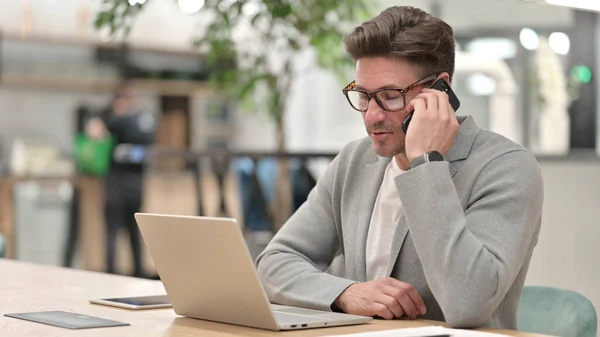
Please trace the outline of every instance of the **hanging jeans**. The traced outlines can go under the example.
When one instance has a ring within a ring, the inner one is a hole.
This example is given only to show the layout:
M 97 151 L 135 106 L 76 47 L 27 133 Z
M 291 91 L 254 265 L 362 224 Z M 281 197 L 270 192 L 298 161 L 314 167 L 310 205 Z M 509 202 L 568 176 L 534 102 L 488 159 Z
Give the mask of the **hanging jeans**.
M 263 231 L 272 229 L 272 221 L 267 212 L 269 205 L 273 199 L 274 195 L 277 176 L 277 159 L 268 157 L 257 160 L 256 166 L 250 158 L 240 158 L 235 160 L 233 164 L 238 175 L 241 196 L 246 227 L 252 231 Z M 292 184 L 293 202 L 293 209 L 296 210 L 306 201 L 311 189 L 315 186 L 316 181 L 300 160 L 292 159 L 290 162 L 290 183 Z

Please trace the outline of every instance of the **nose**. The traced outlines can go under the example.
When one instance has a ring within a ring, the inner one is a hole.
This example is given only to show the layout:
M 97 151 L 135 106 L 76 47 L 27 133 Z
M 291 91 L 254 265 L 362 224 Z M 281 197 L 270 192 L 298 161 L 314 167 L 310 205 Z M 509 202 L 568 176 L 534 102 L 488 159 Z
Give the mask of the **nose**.
M 376 124 L 381 122 L 385 120 L 386 118 L 386 111 L 381 108 L 374 98 L 372 98 L 369 103 L 367 111 L 364 114 L 364 119 L 367 124 L 370 125 Z

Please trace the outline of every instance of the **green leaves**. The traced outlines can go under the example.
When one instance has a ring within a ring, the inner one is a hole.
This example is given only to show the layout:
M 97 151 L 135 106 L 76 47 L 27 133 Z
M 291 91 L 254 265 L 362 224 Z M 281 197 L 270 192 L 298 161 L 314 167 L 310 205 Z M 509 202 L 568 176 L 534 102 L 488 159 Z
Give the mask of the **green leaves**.
M 98 12 L 94 21 L 94 27 L 97 29 L 101 29 L 105 27 L 109 27 L 109 36 L 115 39 L 120 32 L 122 36 L 126 37 L 131 29 L 131 23 L 136 15 L 141 11 L 144 5 L 138 3 L 133 6 L 130 5 L 128 0 L 103 0 L 102 9 Z
M 291 4 L 280 3 L 273 7 L 271 11 L 273 18 L 280 18 L 284 19 L 293 13 Z
M 370 17 L 374 5 L 372 0 L 207 0 L 201 12 L 212 12 L 211 22 L 201 33 L 193 45 L 205 52 L 205 59 L 210 68 L 210 82 L 217 93 L 241 103 L 250 111 L 267 113 L 278 125 L 282 122 L 293 79 L 299 76 L 293 66 L 300 52 L 306 48 L 312 48 L 316 52 L 318 66 L 334 71 L 345 83 L 352 61 L 346 56 L 343 46 L 343 38 L 352 28 Z M 143 4 L 130 6 L 127 0 L 103 0 L 102 10 L 96 14 L 95 28 L 109 27 L 112 36 L 120 33 L 126 35 L 135 16 L 144 8 L 152 5 L 152 1 L 177 1 L 173 0 L 148 0 Z M 253 41 L 234 41 L 235 32 L 252 30 Z

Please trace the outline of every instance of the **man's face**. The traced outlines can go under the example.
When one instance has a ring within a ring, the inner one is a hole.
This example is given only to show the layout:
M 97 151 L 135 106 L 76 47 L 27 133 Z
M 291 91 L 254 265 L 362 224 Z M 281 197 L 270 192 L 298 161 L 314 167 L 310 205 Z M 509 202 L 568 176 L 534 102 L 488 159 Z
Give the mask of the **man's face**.
M 112 104 L 112 110 L 115 115 L 125 115 L 133 112 L 134 108 L 134 102 L 133 95 L 129 89 L 122 89 L 117 92 L 117 94 Z
M 395 89 L 400 89 L 408 87 L 421 79 L 421 70 L 416 66 L 401 60 L 381 57 L 360 58 L 356 63 L 356 89 L 361 89 L 369 91 L 375 91 L 382 88 Z M 362 113 L 366 129 L 372 141 L 376 153 L 382 156 L 391 157 L 405 152 L 405 135 L 402 129 L 402 122 L 409 113 L 404 109 L 397 111 L 387 111 L 380 107 L 374 98 L 370 99 L 367 111 Z M 420 87 L 410 90 L 406 95 L 406 104 L 419 94 Z

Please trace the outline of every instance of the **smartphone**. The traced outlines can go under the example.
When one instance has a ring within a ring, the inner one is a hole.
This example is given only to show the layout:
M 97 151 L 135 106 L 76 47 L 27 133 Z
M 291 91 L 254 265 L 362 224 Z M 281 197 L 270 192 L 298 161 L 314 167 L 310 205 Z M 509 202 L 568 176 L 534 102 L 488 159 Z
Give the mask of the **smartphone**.
M 449 97 L 449 102 L 451 106 L 456 113 L 460 106 L 460 102 L 458 98 L 451 88 L 447 81 L 441 78 L 437 80 L 431 88 L 434 89 L 446 92 Z M 411 112 L 404 120 L 402 123 L 402 130 L 406 133 L 414 112 Z
M 119 298 L 112 298 L 96 299 L 90 300 L 90 303 L 110 306 L 127 309 L 134 310 L 150 309 L 163 308 L 167 308 L 172 307 L 171 303 L 167 295 L 158 295 L 154 296 L 125 297 Z

